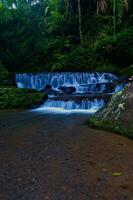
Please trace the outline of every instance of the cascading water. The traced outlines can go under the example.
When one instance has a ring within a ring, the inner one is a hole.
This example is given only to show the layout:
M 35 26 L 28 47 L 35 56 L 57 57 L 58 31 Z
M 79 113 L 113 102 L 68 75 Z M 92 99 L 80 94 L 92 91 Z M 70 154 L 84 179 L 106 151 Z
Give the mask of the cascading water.
M 77 112 L 85 112 L 83 111 L 92 112 L 90 113 L 96 112 L 99 108 L 103 107 L 105 103 L 104 104 L 104 100 L 100 100 L 94 99 L 93 101 L 87 100 L 76 101 L 70 100 L 66 102 L 67 101 L 60 100 L 56 101 L 58 100 L 52 100 L 51 99 L 47 100 L 44 104 L 45 105 L 43 105 L 36 110 L 40 111 L 45 110 L 50 110 L 63 112 L 67 110 L 69 113 L 70 111 Z
M 63 86 L 67 87 L 72 86 L 76 88 L 76 93 L 81 93 L 94 92 L 98 91 L 102 92 L 106 89 L 107 85 L 107 83 L 110 83 L 119 79 L 114 75 L 110 73 L 84 73 L 78 72 L 80 73 L 65 72 L 67 73 L 50 73 L 24 74 L 16 74 L 16 82 L 18 86 L 18 87 L 25 88 L 30 88 L 40 90 L 44 89 L 46 85 L 51 85 L 51 86 L 53 89 L 58 91 L 61 86 Z M 99 88 L 98 86 L 99 83 Z
M 62 72 L 58 73 L 39 73 L 35 74 L 31 73 L 27 74 L 26 73 L 22 74 L 16 74 L 16 82 L 18 87 L 21 88 L 27 88 L 36 89 L 43 92 L 47 92 L 50 96 L 58 97 L 53 99 L 49 98 L 42 106 L 37 109 L 39 110 L 52 109 L 65 110 L 84 111 L 88 111 L 92 112 L 96 111 L 100 108 L 105 105 L 105 100 L 100 98 L 101 99 L 97 98 L 99 99 L 94 98 L 90 100 L 89 97 L 85 99 L 80 99 L 80 101 L 76 99 L 77 95 L 82 95 L 84 98 L 84 95 L 97 94 L 112 94 L 112 93 L 120 91 L 123 87 L 121 84 L 117 85 L 118 78 L 116 75 L 109 73 L 98 73 L 76 72 L 77 73 L 70 72 Z M 67 94 L 67 102 L 65 99 L 61 100 L 58 98 Z M 71 99 L 71 95 L 75 95 L 75 99 Z

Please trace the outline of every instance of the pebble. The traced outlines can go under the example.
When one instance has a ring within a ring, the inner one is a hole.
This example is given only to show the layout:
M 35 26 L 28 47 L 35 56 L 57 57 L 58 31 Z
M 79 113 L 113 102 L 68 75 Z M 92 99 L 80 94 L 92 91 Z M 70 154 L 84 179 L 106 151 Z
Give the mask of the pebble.
M 23 180 L 20 178 L 17 179 L 19 183 L 20 182 Z

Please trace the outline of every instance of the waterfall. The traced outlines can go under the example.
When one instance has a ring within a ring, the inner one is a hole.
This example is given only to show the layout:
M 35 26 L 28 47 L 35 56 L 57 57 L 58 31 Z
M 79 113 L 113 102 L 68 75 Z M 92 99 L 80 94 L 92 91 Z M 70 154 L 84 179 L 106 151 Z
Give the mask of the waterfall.
M 72 86 L 76 88 L 76 93 L 103 92 L 105 92 L 107 89 L 107 83 L 111 83 L 114 81 L 118 80 L 118 77 L 113 74 L 109 73 L 96 73 L 78 72 L 74 73 L 70 72 L 62 73 L 43 73 L 31 74 L 33 73 L 25 74 L 16 74 L 16 82 L 18 86 L 19 87 L 24 88 L 28 88 L 40 90 L 44 89 L 46 85 L 50 85 L 55 91 L 59 91 L 61 86 L 68 87 Z
M 116 86 L 114 93 L 115 91 L 115 93 L 120 91 L 127 85 L 125 84 L 121 84 L 123 83 L 119 84 Z
M 49 110 L 57 112 L 57 111 L 64 112 L 84 112 L 86 110 L 88 112 L 92 112 L 90 113 L 96 112 L 99 108 L 103 107 L 105 103 L 104 100 L 99 100 L 95 99 L 92 101 L 88 100 L 76 101 L 70 100 L 66 102 L 67 101 L 60 100 L 56 100 L 48 99 L 42 106 L 37 109 L 39 111 Z
M 45 101 L 43 105 L 36 109 L 36 111 L 44 111 L 48 110 L 64 112 L 91 112 L 91 113 L 95 112 L 99 109 L 104 106 L 106 102 L 105 98 L 108 94 L 112 94 L 119 91 L 123 89 L 123 84 L 117 84 L 118 78 L 116 75 L 109 73 L 100 73 L 78 72 L 60 72 L 58 73 L 40 73 L 34 74 L 32 73 L 16 74 L 16 83 L 19 88 L 25 88 L 36 89 L 39 91 L 48 93 L 49 99 Z M 93 95 L 97 95 L 97 99 L 95 96 Z M 103 97 L 99 96 L 103 94 Z M 76 98 L 80 96 L 80 99 Z

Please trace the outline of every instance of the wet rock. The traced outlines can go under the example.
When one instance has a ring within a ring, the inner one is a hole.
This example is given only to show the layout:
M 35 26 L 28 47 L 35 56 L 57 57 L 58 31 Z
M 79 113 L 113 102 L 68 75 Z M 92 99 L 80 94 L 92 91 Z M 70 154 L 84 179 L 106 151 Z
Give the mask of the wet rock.
M 98 91 L 102 91 L 104 93 L 113 93 L 115 89 L 116 85 L 115 83 L 97 83 L 96 86 L 98 90 Z
M 45 88 L 43 89 L 48 90 L 52 89 L 52 86 L 50 84 L 45 85 Z
M 75 92 L 76 92 L 76 88 L 73 86 L 60 86 L 59 89 L 60 90 L 64 92 L 64 93 L 71 94 Z
M 45 93 L 52 95 L 57 95 L 58 93 L 58 91 L 54 90 L 50 84 L 46 84 L 48 85 L 44 85 L 46 86 L 38 91 L 40 92 Z
M 45 88 L 40 89 L 40 92 L 48 92 L 52 90 L 52 86 L 49 84 L 48 84 L 43 87 Z

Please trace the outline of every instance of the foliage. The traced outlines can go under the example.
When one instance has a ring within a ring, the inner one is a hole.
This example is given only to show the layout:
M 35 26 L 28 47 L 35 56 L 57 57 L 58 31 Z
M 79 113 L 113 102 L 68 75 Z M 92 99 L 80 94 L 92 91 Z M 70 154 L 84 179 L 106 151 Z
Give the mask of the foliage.
M 133 65 L 131 65 L 127 68 L 124 68 L 121 72 L 121 74 L 127 77 L 129 77 L 133 76 Z
M 1 62 L 0 63 L 0 85 L 8 85 L 9 83 L 9 75 L 8 71 L 4 68 Z
M 116 74 L 120 74 L 120 72 L 118 72 L 118 68 L 119 70 L 118 66 L 117 66 L 113 64 L 108 63 L 104 63 L 103 65 L 96 67 L 95 71 L 98 72 L 110 72 Z
M 133 19 L 132 14 L 133 12 L 131 0 L 116 0 L 116 4 L 115 17 L 114 14 L 114 1 L 110 0 L 110 6 L 106 0 L 100 0 L 89 1 L 85 0 L 77 1 L 45 0 L 31 1 L 20 0 L 18 1 L 10 0 L 0 0 L 0 59 L 9 71 L 54 71 L 59 71 L 63 70 L 67 71 L 95 70 L 99 67 L 108 66 L 111 71 L 111 65 L 126 67 L 132 64 L 132 57 L 133 53 L 132 50 L 133 36 L 132 23 Z M 80 23 L 80 28 L 82 32 L 83 40 L 83 45 L 80 44 L 79 23 L 79 14 L 78 3 L 81 3 Z M 114 18 L 116 23 L 114 27 Z M 114 33 L 114 29 L 115 27 L 115 36 Z
M 44 101 L 47 96 L 47 95 L 40 93 L 35 90 L 25 89 L 20 89 L 11 87 L 5 88 L 6 87 L 1 87 L 0 90 L 0 107 L 1 109 L 6 108 L 26 108 L 36 106 Z
M 54 61 L 53 59 L 53 64 L 51 69 L 55 71 L 59 70 L 68 71 L 82 71 L 83 69 L 86 70 L 92 70 L 90 63 L 92 59 L 91 55 L 92 55 L 88 48 L 86 49 L 79 45 L 80 46 L 74 47 L 74 46 L 70 48 L 70 50 L 66 53 L 67 52 L 61 53 L 62 52 L 57 52 L 53 55 Z
M 132 64 L 133 52 L 133 30 L 131 27 L 130 29 L 126 29 L 123 31 L 117 34 L 115 38 L 112 36 L 108 36 L 99 41 L 98 40 L 95 44 L 95 52 L 103 57 L 111 63 L 115 64 L 118 66 L 124 67 L 128 66 Z

